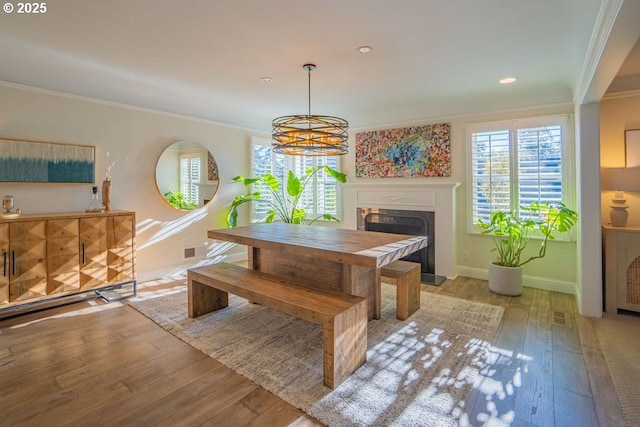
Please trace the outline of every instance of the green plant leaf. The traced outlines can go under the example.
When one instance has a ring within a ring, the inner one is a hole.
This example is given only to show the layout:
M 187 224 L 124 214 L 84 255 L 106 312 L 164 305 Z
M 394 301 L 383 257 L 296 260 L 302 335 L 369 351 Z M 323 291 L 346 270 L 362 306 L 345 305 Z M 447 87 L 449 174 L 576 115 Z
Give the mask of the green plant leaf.
M 306 217 L 306 213 L 304 209 L 294 209 L 292 212 L 291 221 L 292 223 L 297 224 L 302 224 L 304 221 Z
M 241 176 L 237 176 L 232 180 L 236 182 L 241 182 L 243 185 L 248 186 L 254 184 L 255 182 L 262 181 L 262 178 L 246 178 Z
M 262 179 L 274 192 L 278 191 L 280 185 L 277 178 L 273 175 L 269 173 L 266 173 Z
M 290 196 L 295 197 L 299 196 L 303 192 L 303 187 L 301 182 L 299 178 L 295 176 L 295 174 L 289 170 L 287 178 L 287 191 Z
M 231 204 L 231 208 L 227 216 L 227 223 L 230 228 L 233 228 L 237 226 L 237 217 L 238 213 L 237 210 L 238 206 L 251 201 L 262 201 L 260 192 L 254 192 L 244 195 L 235 197 Z
M 248 185 L 261 181 L 265 183 L 260 189 L 270 191 L 272 198 L 263 198 L 260 191 L 237 197 L 232 201 L 230 211 L 226 218 L 230 227 L 235 227 L 237 222 L 237 207 L 244 203 L 251 202 L 267 204 L 270 208 L 264 221 L 269 223 L 275 221 L 277 217 L 284 222 L 299 224 L 306 223 L 306 211 L 297 206 L 307 184 L 313 180 L 313 176 L 323 169 L 341 183 L 346 182 L 346 175 L 326 166 L 306 168 L 304 175 L 299 179 L 292 171 L 288 171 L 286 187 L 282 185 L 274 175 L 267 173 L 262 177 L 248 178 L 237 176 L 232 180 Z M 326 214 L 313 219 L 310 223 L 319 219 L 339 221 L 337 217 Z
M 271 210 L 267 212 L 269 213 L 265 219 L 265 222 L 268 223 L 272 223 L 277 213 L 275 210 Z
M 192 210 L 197 208 L 199 206 L 195 203 L 187 200 L 186 196 L 182 192 L 178 191 L 173 192 L 169 191 L 171 192 L 167 192 L 163 195 L 166 201 L 172 206 L 178 209 L 185 210 Z
M 328 173 L 339 182 L 344 183 L 346 183 L 347 178 L 346 174 L 343 173 L 331 168 L 332 167 L 326 166 L 325 167 L 325 171 Z
M 489 221 L 478 219 L 477 224 L 482 234 L 494 236 L 494 247 L 492 251 L 498 252 L 498 259 L 497 264 L 504 266 L 519 267 L 535 259 L 544 257 L 546 253 L 547 242 L 555 239 L 554 232 L 568 232 L 577 222 L 577 213 L 561 204 L 555 206 L 545 203 L 532 202 L 529 206 L 520 206 L 520 214 L 513 211 L 495 211 L 491 213 Z M 523 260 L 523 253 L 529 242 L 529 233 L 537 229 L 543 236 L 537 253 Z

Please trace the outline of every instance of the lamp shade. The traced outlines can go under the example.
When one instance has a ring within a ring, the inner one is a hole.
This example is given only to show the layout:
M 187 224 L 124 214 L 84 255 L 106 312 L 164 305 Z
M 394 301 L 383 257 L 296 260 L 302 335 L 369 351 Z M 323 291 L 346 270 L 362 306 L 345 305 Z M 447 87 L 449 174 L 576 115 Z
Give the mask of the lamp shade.
M 601 189 L 605 191 L 623 191 L 640 192 L 640 168 L 624 168 L 621 167 L 617 168 L 601 168 Z

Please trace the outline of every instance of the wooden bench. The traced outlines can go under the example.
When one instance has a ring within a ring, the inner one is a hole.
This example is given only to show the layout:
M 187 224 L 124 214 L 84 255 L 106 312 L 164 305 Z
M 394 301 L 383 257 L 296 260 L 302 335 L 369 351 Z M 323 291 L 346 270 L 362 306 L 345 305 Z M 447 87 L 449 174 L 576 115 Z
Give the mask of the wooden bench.
M 367 335 L 367 304 L 366 299 L 337 291 L 309 286 L 297 282 L 228 263 L 221 263 L 188 270 L 188 316 L 193 318 L 228 306 L 228 292 L 259 304 L 321 325 L 323 329 L 324 373 L 324 383 L 327 387 L 335 388 L 366 361 Z
M 400 320 L 405 320 L 420 308 L 421 265 L 419 263 L 397 260 L 381 268 L 381 276 L 395 280 L 397 288 L 396 309 L 396 317 Z

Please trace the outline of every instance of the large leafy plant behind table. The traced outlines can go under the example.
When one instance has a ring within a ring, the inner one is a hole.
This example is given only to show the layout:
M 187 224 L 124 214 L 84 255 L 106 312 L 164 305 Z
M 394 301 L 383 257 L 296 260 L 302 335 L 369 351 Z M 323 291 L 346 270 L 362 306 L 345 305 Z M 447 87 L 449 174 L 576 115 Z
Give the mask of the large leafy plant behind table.
M 299 178 L 292 171 L 288 171 L 286 185 L 282 185 L 274 175 L 268 173 L 261 177 L 247 178 L 240 176 L 235 177 L 234 181 L 248 186 L 258 183 L 265 183 L 261 186 L 272 196 L 268 197 L 259 191 L 256 191 L 234 198 L 227 219 L 228 225 L 234 228 L 237 224 L 237 209 L 240 205 L 250 202 L 266 205 L 268 209 L 264 222 L 271 223 L 277 218 L 283 222 L 297 224 L 312 223 L 319 219 L 339 221 L 339 219 L 329 214 L 322 214 L 308 221 L 306 211 L 300 206 L 303 193 L 307 186 L 322 169 L 342 184 L 346 182 L 346 175 L 325 165 L 307 168 L 303 176 Z

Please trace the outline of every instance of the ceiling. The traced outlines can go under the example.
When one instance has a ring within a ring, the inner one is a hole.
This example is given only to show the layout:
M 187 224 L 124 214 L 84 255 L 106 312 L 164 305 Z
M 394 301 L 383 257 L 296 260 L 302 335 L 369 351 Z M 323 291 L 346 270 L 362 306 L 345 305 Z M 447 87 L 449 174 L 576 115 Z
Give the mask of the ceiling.
M 602 0 L 277 0 L 100 0 L 58 0 L 48 2 L 45 15 L 0 14 L 0 80 L 9 82 L 190 116 L 268 132 L 275 116 L 307 113 L 308 101 L 306 62 L 318 65 L 311 75 L 311 113 L 343 117 L 355 128 L 572 101 Z M 497 80 L 514 75 L 517 83 L 502 86 Z M 373 47 L 369 54 L 358 53 L 357 48 L 364 45 Z M 261 77 L 272 77 L 271 83 L 262 82 Z

